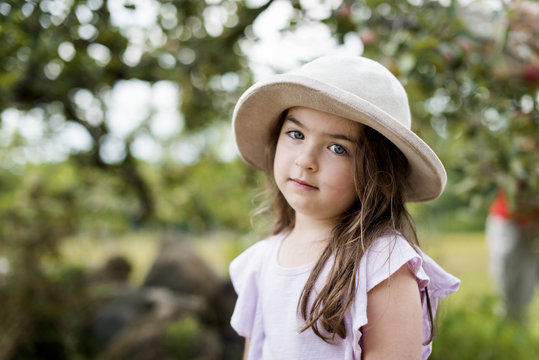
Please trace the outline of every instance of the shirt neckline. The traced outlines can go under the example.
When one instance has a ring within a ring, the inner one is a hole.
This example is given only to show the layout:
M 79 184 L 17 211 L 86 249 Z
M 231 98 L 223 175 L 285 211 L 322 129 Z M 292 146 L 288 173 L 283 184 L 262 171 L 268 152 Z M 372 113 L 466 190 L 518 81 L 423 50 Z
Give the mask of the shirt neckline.
M 289 276 L 293 276 L 305 273 L 311 271 L 314 266 L 316 262 L 312 262 L 307 264 L 291 267 L 286 267 L 279 264 L 278 260 L 278 256 L 281 246 L 283 242 L 286 237 L 287 233 L 283 233 L 278 235 L 277 242 L 271 257 L 272 261 L 271 262 L 274 267 L 279 274 Z

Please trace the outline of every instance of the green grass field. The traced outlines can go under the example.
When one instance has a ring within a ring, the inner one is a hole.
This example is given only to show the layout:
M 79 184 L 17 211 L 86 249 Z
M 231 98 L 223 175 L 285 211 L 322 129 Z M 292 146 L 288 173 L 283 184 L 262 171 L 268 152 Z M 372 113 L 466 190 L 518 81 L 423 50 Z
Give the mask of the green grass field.
M 447 302 L 460 303 L 468 301 L 470 297 L 478 297 L 486 295 L 494 295 L 495 292 L 491 278 L 488 271 L 488 263 L 487 250 L 485 240 L 485 236 L 483 232 L 475 232 L 471 233 L 453 233 L 435 236 L 425 236 L 422 246 L 427 253 L 449 272 L 461 279 L 461 286 L 458 292 L 448 298 Z M 537 330 L 539 330 L 539 295 L 537 291 L 530 313 L 530 323 L 536 325 Z
M 487 254 L 485 244 L 484 233 L 479 232 L 477 233 L 459 233 L 432 235 L 426 235 L 421 239 L 422 247 L 426 253 L 439 263 L 443 268 L 457 277 L 462 281 L 459 291 L 450 298 L 459 299 L 475 293 L 489 293 L 493 291 L 488 272 Z

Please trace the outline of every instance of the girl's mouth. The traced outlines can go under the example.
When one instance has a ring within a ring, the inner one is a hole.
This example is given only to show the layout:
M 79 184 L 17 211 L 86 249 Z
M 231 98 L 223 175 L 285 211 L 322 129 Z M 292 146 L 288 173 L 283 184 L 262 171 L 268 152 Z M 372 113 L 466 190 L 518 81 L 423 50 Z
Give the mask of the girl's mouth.
M 290 180 L 295 187 L 299 189 L 309 191 L 318 190 L 318 188 L 300 179 L 296 178 L 291 178 Z

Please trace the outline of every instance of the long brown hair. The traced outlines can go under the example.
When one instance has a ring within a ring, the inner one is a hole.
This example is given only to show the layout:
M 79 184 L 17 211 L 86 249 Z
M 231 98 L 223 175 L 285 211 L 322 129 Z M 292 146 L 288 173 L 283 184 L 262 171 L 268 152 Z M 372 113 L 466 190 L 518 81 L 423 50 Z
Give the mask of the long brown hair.
M 334 228 L 328 244 L 315 265 L 305 285 L 298 303 L 298 309 L 305 320 L 302 332 L 311 328 L 315 334 L 328 343 L 336 337 L 346 338 L 344 317 L 354 300 L 356 289 L 356 277 L 361 259 L 371 244 L 381 236 L 390 233 L 402 235 L 414 248 L 419 246 L 413 220 L 405 207 L 404 193 L 407 179 L 410 170 L 407 160 L 400 150 L 385 137 L 370 127 L 364 126 L 361 138 L 356 147 L 354 159 L 355 172 L 354 183 L 358 199 L 350 209 L 343 214 Z M 258 211 L 271 209 L 274 219 L 271 231 L 274 235 L 292 230 L 295 223 L 295 213 L 275 185 L 272 174 L 274 157 L 278 137 L 287 112 L 285 110 L 272 133 L 274 141 L 266 150 L 269 202 Z M 309 308 L 309 301 L 318 278 L 326 263 L 333 256 L 334 260 L 330 272 L 324 285 Z M 431 334 L 427 342 L 431 341 L 434 335 L 434 330 L 430 300 L 427 292 L 427 302 L 431 324 Z M 321 326 L 329 336 L 323 334 L 318 326 Z

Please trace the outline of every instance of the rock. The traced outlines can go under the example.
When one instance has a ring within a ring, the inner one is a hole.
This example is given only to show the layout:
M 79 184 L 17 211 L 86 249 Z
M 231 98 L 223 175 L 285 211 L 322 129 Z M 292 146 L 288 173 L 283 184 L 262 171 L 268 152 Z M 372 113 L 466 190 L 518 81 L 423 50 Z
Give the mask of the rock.
M 219 326 L 228 326 L 231 317 L 233 312 L 237 297 L 237 296 L 230 280 L 222 281 L 216 289 L 212 297 L 208 299 L 208 303 L 213 311 L 214 317 L 211 322 Z
M 149 272 L 142 286 L 164 287 L 180 293 L 184 293 L 201 295 L 207 298 L 212 297 L 217 287 L 219 287 L 222 281 L 202 259 L 197 255 L 186 241 L 174 233 L 168 233 L 163 238 L 162 245 L 155 262 Z
M 96 289 L 106 294 L 97 309 L 91 325 L 92 335 L 105 350 L 103 357 L 109 359 L 145 360 L 150 359 L 196 359 L 221 360 L 242 358 L 243 340 L 231 329 L 229 322 L 237 298 L 231 282 L 220 277 L 196 254 L 188 242 L 177 234 L 169 233 L 163 237 L 161 248 L 142 286 L 137 289 L 129 289 L 127 283 L 103 282 L 106 286 L 113 285 L 112 291 L 104 292 L 109 288 L 104 288 L 99 281 Z M 127 269 L 120 259 L 111 259 L 99 274 L 120 274 Z M 124 278 L 119 275 L 104 277 L 118 279 Z
M 91 324 L 92 333 L 100 343 L 106 343 L 113 338 L 124 329 L 135 323 L 151 320 L 154 321 L 163 321 L 175 319 L 182 316 L 188 316 L 200 317 L 200 314 L 207 312 L 207 305 L 205 299 L 196 295 L 177 294 L 168 289 L 162 288 L 153 288 L 148 287 L 133 290 L 129 289 L 124 291 L 111 299 L 98 308 Z
M 94 283 L 99 282 L 105 282 L 124 283 L 128 281 L 132 268 L 132 266 L 128 260 L 123 256 L 119 255 L 115 255 L 108 259 L 104 266 L 91 275 L 90 281 Z
M 192 317 L 184 317 L 174 322 L 152 321 L 135 324 L 126 329 L 111 342 L 105 351 L 104 358 L 114 360 L 143 360 L 166 359 L 183 359 L 188 360 L 193 359 L 217 360 L 221 358 L 222 349 L 219 339 L 215 331 L 205 327 Z
M 230 324 L 230 320 L 233 312 L 237 297 L 236 293 L 230 280 L 223 282 L 219 287 L 216 292 L 213 299 L 209 303 L 214 315 L 213 322 L 214 327 L 218 330 L 223 348 L 222 357 L 220 358 L 224 360 L 233 359 L 241 359 L 242 357 L 244 345 L 244 339 L 237 334 L 232 328 Z
M 155 322 L 148 322 L 150 323 L 141 324 L 137 326 L 126 329 L 112 341 L 110 343 L 105 350 L 103 358 L 114 360 L 142 360 L 167 359 L 167 350 L 165 344 L 165 340 L 163 324 Z

